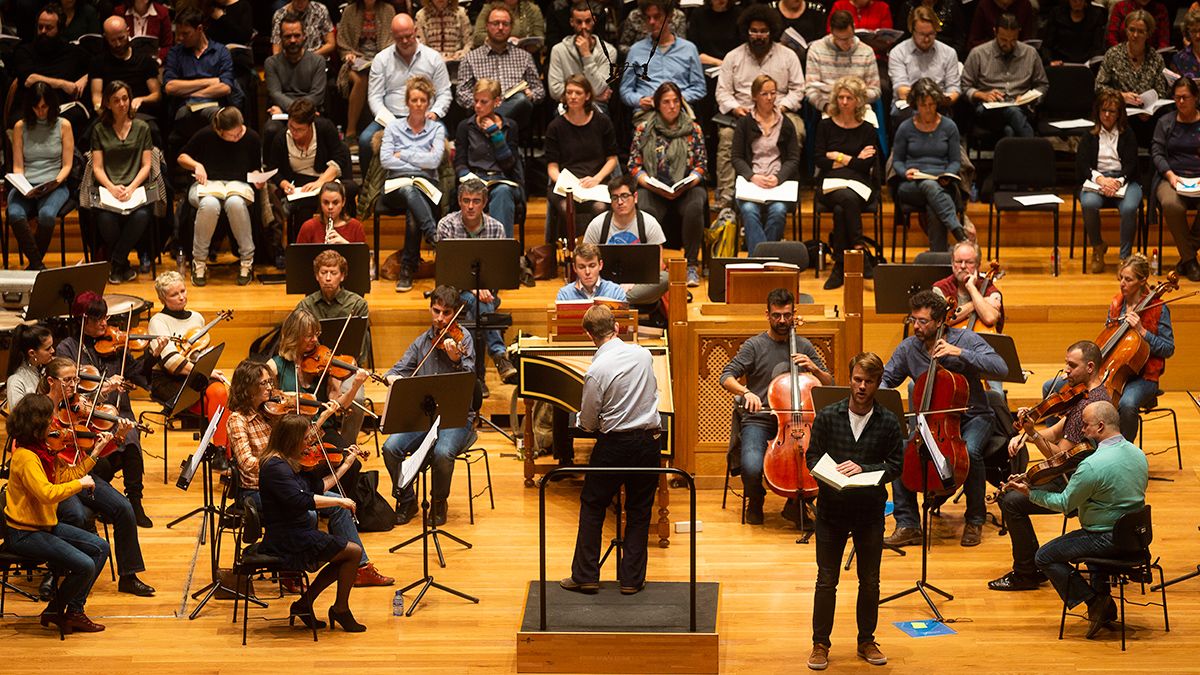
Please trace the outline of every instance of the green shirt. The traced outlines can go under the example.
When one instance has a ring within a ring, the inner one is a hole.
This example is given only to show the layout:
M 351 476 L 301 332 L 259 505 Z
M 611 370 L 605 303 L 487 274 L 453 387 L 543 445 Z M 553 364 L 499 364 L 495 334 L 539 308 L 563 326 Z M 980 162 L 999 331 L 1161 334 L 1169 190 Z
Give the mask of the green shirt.
M 369 317 L 367 303 L 363 297 L 342 287 L 331 301 L 326 300 L 320 290 L 313 292 L 301 300 L 297 305 L 297 309 L 306 309 L 319 320 L 334 318 L 357 317 Z M 364 363 L 370 347 L 369 331 L 357 360 L 360 365 Z
M 1031 491 L 1030 498 L 1033 503 L 1057 512 L 1068 513 L 1077 509 L 1082 529 L 1093 532 L 1109 532 L 1122 515 L 1139 509 L 1143 506 L 1148 479 L 1148 463 L 1145 455 L 1141 449 L 1117 435 L 1100 443 L 1096 451 L 1082 462 L 1070 479 L 1065 490 L 1059 493 L 1036 489 Z
M 134 118 L 130 131 L 124 140 L 119 139 L 111 127 L 101 122 L 94 126 L 92 131 L 91 150 L 103 151 L 103 168 L 110 181 L 115 185 L 130 185 L 140 170 L 143 152 L 152 149 L 152 143 L 150 129 L 146 122 Z

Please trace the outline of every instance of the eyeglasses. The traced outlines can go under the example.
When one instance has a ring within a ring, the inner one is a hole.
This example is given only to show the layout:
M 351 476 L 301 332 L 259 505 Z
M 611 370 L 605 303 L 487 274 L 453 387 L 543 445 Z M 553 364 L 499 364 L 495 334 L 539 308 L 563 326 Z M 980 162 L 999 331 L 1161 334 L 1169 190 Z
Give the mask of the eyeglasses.
M 633 193 L 620 193 L 618 194 L 611 194 L 610 199 L 615 203 L 620 203 L 629 200 L 633 198 Z
M 51 378 L 57 380 L 67 385 L 72 385 L 77 384 L 82 380 L 77 376 L 73 377 L 67 378 Z
M 756 30 L 750 29 L 748 31 L 748 35 L 754 37 L 769 37 L 771 34 L 770 30 Z
M 929 318 L 920 318 L 914 317 L 910 315 L 904 320 L 908 324 L 918 326 L 926 326 L 935 323 L 933 319 Z

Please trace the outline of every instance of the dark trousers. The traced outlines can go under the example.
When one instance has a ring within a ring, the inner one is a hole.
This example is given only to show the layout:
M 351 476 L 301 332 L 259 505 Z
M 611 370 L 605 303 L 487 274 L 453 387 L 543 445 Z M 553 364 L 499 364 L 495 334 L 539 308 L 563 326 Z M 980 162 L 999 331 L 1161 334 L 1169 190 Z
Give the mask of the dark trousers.
M 852 249 L 863 243 L 863 229 L 862 216 L 863 208 L 866 203 L 856 192 L 847 188 L 828 193 L 821 194 L 819 198 L 823 207 L 831 211 L 833 216 L 833 227 L 830 237 L 830 246 L 834 258 L 839 264 L 842 260 L 844 251 Z
M 836 595 L 845 543 L 851 537 L 855 548 L 858 579 L 857 611 L 858 643 L 873 642 L 878 616 L 880 570 L 884 528 L 883 509 L 872 503 L 871 507 L 855 511 L 840 510 L 827 514 L 818 501 L 817 517 L 815 522 L 817 575 L 814 596 L 812 643 L 829 646 L 836 605 Z
M 134 443 L 127 442 L 122 449 L 114 452 L 98 460 L 92 472 L 93 476 L 111 483 L 117 472 L 121 472 L 125 490 L 125 494 L 130 500 L 141 501 L 143 494 L 144 460 L 140 446 Z
M 139 243 L 152 224 L 153 218 L 153 206 L 145 205 L 128 214 L 123 215 L 100 208 L 92 209 L 94 223 L 101 240 L 108 250 L 113 271 L 122 272 L 129 268 L 128 255 Z
M 45 560 L 54 572 L 63 576 L 55 597 L 46 608 L 48 612 L 56 613 L 65 607 L 70 611 L 83 612 L 88 595 L 99 574 L 103 569 L 109 553 L 108 545 L 104 540 L 95 535 L 65 523 L 58 523 L 50 530 L 27 531 L 9 527 L 6 534 L 5 549 L 19 555 Z
M 1098 595 L 1110 594 L 1107 575 L 1092 574 L 1089 585 L 1069 561 L 1083 557 L 1103 558 L 1116 556 L 1121 552 L 1113 543 L 1112 532 L 1091 532 L 1081 529 L 1070 532 L 1051 541 L 1041 547 L 1035 555 L 1036 564 L 1048 577 L 1067 606 L 1072 608 L 1083 602 L 1088 602 Z
M 1016 574 L 1027 577 L 1033 576 L 1038 570 L 1035 559 L 1039 544 L 1030 516 L 1056 513 L 1034 503 L 1024 494 L 1014 489 L 1002 494 L 999 504 L 1011 541 L 1013 560 L 1013 570 Z M 1065 487 L 1065 481 L 1057 479 L 1040 488 L 1047 491 L 1061 492 Z
M 588 474 L 582 490 L 578 533 L 572 568 L 572 578 L 578 583 L 599 582 L 600 547 L 606 511 L 620 487 L 625 486 L 625 510 L 626 518 L 619 578 L 622 587 L 638 588 L 645 582 L 647 562 L 647 544 L 651 512 L 658 480 L 656 475 Z M 651 432 L 626 432 L 613 434 L 602 434 L 594 447 L 589 464 L 595 467 L 658 467 L 660 463 L 659 444 Z
M 668 228 L 668 218 L 673 217 L 680 222 L 681 236 L 687 265 L 697 265 L 705 226 L 704 211 L 707 200 L 707 193 L 703 186 L 697 186 L 688 190 L 673 200 L 661 196 L 645 188 L 638 188 L 638 205 L 643 211 L 652 214 L 666 232 Z
M 84 491 L 60 503 L 56 512 L 60 521 L 84 530 L 92 530 L 90 523 L 93 514 L 101 514 L 113 526 L 114 552 L 118 573 L 122 576 L 142 572 L 146 570 L 140 546 L 138 528 L 130 502 L 105 480 L 93 475 L 96 485 L 93 491 Z

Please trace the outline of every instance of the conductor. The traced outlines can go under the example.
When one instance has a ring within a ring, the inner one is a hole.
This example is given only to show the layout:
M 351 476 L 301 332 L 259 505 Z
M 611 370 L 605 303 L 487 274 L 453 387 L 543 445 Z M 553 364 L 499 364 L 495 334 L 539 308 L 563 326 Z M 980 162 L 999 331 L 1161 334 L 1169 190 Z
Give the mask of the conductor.
M 660 432 L 657 385 L 650 354 L 644 347 L 620 341 L 611 310 L 605 306 L 593 306 L 584 314 L 583 327 L 598 349 L 584 377 L 582 401 L 578 419 L 581 429 L 599 432 L 589 465 L 600 467 L 658 467 L 660 461 L 658 437 Z M 562 589 L 595 595 L 599 590 L 599 564 L 601 539 L 606 510 L 619 488 L 624 484 L 626 495 L 626 525 L 619 574 L 621 594 L 633 595 L 645 586 L 649 524 L 657 480 L 653 474 L 587 474 L 582 489 L 578 534 L 571 575 L 560 582 Z

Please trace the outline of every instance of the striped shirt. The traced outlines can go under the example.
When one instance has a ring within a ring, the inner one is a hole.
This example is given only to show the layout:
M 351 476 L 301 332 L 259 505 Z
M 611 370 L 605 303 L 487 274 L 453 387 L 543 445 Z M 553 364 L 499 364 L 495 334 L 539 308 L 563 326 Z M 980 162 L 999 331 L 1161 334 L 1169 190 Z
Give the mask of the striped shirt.
M 853 49 L 842 51 L 838 49 L 831 34 L 811 44 L 807 55 L 805 95 L 809 102 L 820 110 L 824 110 L 830 99 L 830 88 L 838 78 L 854 75 L 861 78 L 867 86 L 866 94 L 868 102 L 873 102 L 879 98 L 881 89 L 879 71 L 874 52 L 871 48 L 855 37 Z

